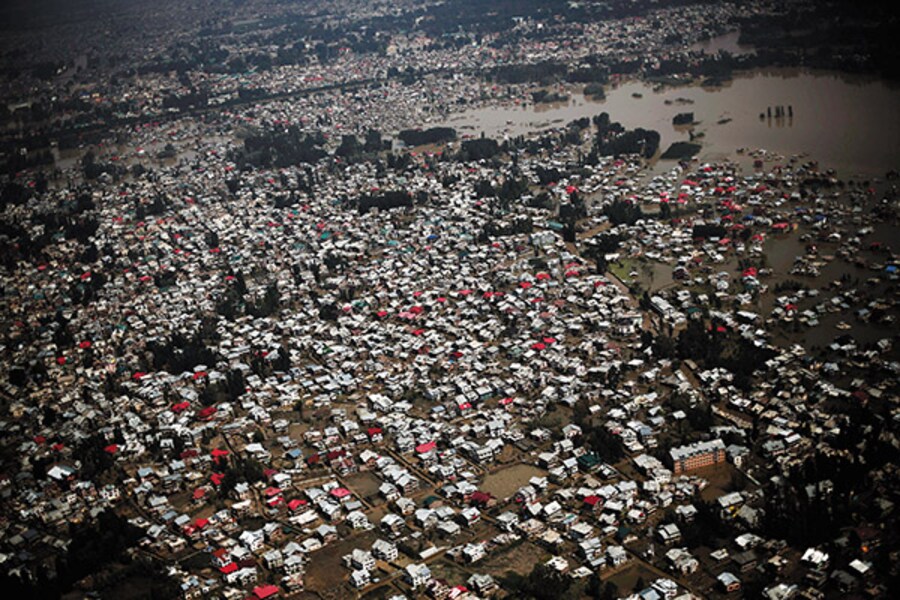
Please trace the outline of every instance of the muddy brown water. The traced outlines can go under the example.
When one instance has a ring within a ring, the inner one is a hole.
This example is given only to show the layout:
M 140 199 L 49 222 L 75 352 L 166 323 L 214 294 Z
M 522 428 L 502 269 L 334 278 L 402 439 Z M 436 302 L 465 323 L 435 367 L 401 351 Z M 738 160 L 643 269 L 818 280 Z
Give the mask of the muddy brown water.
M 697 84 L 660 88 L 641 81 L 629 81 L 608 89 L 605 100 L 597 101 L 574 92 L 569 102 L 552 105 L 506 105 L 473 109 L 453 116 L 444 124 L 456 128 L 460 135 L 515 136 L 559 127 L 573 120 L 605 112 L 628 128 L 641 127 L 660 131 L 662 151 L 675 142 L 689 140 L 688 128 L 672 126 L 672 118 L 680 112 L 693 112 L 696 123 L 694 133 L 702 134 L 700 160 L 731 158 L 750 164 L 750 157 L 739 158 L 736 152 L 739 148 L 763 149 L 786 156 L 807 154 L 824 168 L 835 168 L 841 177 L 857 175 L 883 175 L 887 170 L 900 168 L 900 88 L 881 80 L 823 72 L 778 69 L 756 71 L 740 74 L 724 86 L 712 88 Z M 759 119 L 771 107 L 774 115 L 776 106 L 792 107 L 793 117 Z M 659 161 L 662 167 L 670 168 L 672 161 Z

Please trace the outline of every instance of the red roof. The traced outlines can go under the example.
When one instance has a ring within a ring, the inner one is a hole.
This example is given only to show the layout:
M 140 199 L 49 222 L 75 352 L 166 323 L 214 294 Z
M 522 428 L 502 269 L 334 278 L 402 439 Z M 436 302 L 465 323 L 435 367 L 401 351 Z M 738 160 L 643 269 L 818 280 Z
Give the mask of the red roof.
M 427 443 L 417 446 L 415 450 L 417 454 L 424 454 L 430 452 L 436 448 L 436 441 L 432 441 Z M 459 407 L 462 408 L 462 405 Z
M 263 599 L 269 598 L 279 593 L 278 587 L 274 585 L 265 585 L 254 588 L 253 595 L 260 600 L 265 600 Z
M 330 494 L 337 498 L 344 498 L 351 495 L 351 491 L 345 488 L 339 487 L 331 490 Z
M 485 504 L 489 502 L 493 498 L 491 494 L 479 491 L 477 491 L 472 494 L 470 499 L 471 503 L 476 504 Z
M 228 574 L 233 572 L 237 570 L 238 566 L 234 562 L 230 562 L 219 569 L 224 574 Z
M 294 499 L 290 501 L 289 500 L 288 505 L 289 509 L 293 511 L 303 506 L 307 505 L 307 501 L 300 499 Z
M 595 495 L 591 495 L 586 497 L 585 496 L 584 503 L 592 507 L 597 505 L 600 501 L 601 500 L 599 496 Z

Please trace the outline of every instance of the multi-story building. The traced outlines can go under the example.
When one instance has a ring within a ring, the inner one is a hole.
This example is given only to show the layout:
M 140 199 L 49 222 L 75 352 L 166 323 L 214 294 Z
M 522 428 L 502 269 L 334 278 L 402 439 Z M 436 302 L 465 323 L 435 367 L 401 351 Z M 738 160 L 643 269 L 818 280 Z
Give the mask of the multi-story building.
M 726 458 L 725 444 L 719 439 L 709 441 L 699 442 L 671 449 L 669 453 L 673 468 L 673 472 L 677 474 L 725 462 Z

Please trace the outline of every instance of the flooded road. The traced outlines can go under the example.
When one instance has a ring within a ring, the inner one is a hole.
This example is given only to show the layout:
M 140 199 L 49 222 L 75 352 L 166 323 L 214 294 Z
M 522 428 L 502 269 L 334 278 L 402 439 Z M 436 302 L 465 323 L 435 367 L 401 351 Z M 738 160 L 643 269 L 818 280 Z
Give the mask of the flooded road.
M 573 120 L 605 112 L 628 128 L 641 127 L 660 131 L 662 152 L 672 143 L 689 140 L 688 128 L 672 126 L 672 117 L 683 112 L 694 112 L 694 133 L 702 135 L 700 160 L 735 159 L 738 148 L 763 149 L 786 156 L 807 154 L 824 168 L 835 168 L 840 177 L 881 175 L 900 166 L 900 89 L 881 81 L 827 73 L 782 69 L 760 71 L 740 75 L 723 87 L 707 88 L 696 85 L 659 88 L 645 82 L 629 81 L 607 90 L 606 100 L 596 101 L 575 93 L 568 103 L 553 105 L 504 106 L 473 109 L 450 118 L 444 124 L 456 128 L 460 135 L 514 136 L 561 126 Z M 776 106 L 792 107 L 793 117 L 759 118 L 770 106 L 774 112 Z M 750 166 L 751 158 L 743 157 L 738 161 Z M 671 161 L 661 161 L 661 167 L 669 168 Z

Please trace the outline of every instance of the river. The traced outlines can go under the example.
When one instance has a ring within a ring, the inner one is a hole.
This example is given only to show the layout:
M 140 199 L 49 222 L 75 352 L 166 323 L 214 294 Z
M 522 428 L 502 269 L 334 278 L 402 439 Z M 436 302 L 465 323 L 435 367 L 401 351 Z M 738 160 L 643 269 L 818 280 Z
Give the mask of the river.
M 628 128 L 641 127 L 660 131 L 662 152 L 672 143 L 689 139 L 688 128 L 672 126 L 672 118 L 680 112 L 694 112 L 694 133 L 702 134 L 700 160 L 714 160 L 728 157 L 749 164 L 751 159 L 735 155 L 739 148 L 762 149 L 787 157 L 807 154 L 824 168 L 835 168 L 841 177 L 882 175 L 888 170 L 900 168 L 900 88 L 876 79 L 847 76 L 833 73 L 778 69 L 756 71 L 740 74 L 722 87 L 710 88 L 696 84 L 661 88 L 642 81 L 628 81 L 607 90 L 606 100 L 596 101 L 574 92 L 568 102 L 553 105 L 499 106 L 472 109 L 452 117 L 444 124 L 456 128 L 461 135 L 515 136 L 558 127 L 573 120 L 605 112 Z M 793 117 L 760 119 L 760 114 L 779 105 L 793 108 Z M 661 161 L 661 167 L 668 168 L 671 162 Z

